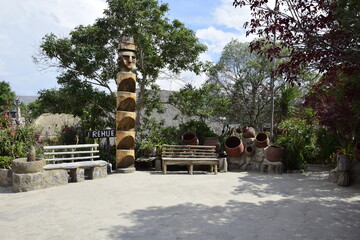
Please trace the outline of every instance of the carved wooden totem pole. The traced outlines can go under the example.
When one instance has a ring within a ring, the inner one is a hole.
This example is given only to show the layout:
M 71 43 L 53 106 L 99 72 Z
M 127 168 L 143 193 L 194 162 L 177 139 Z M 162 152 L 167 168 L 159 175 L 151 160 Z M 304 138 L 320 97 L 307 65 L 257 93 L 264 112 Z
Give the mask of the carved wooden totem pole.
M 136 47 L 132 36 L 124 35 L 119 45 L 118 52 L 118 62 L 120 71 L 117 75 L 117 96 L 116 127 L 116 171 L 123 173 L 135 172 L 135 155 L 134 151 L 135 145 L 135 125 L 136 115 L 135 111 L 136 105 L 136 95 L 135 91 L 136 87 L 136 75 L 131 70 L 136 66 Z

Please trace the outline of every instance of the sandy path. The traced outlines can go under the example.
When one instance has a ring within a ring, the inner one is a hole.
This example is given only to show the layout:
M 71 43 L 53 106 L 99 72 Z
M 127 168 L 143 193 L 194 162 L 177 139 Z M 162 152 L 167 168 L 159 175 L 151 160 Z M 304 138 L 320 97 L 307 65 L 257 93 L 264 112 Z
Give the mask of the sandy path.
M 303 174 L 286 174 L 278 175 L 255 173 L 220 173 L 216 175 L 197 174 L 192 176 L 185 174 L 171 174 L 165 175 L 147 172 L 136 172 L 132 174 L 113 174 L 106 178 L 35 191 L 22 193 L 11 193 L 5 188 L 0 188 L 0 239 L 8 240 L 15 239 L 93 239 L 160 240 L 167 239 L 180 240 L 245 239 L 273 240 L 308 239 L 355 240 L 360 239 L 360 187 L 340 187 L 327 181 L 325 172 L 311 172 Z

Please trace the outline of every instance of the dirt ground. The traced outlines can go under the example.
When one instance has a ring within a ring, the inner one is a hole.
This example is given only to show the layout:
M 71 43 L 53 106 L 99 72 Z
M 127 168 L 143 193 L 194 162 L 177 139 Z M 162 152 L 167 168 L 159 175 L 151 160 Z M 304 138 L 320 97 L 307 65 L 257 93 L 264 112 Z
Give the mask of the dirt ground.
M 156 172 L 138 171 L 130 174 L 113 174 L 103 179 L 92 180 L 24 193 L 12 193 L 9 188 L 0 188 L 0 239 L 8 240 L 15 239 L 78 239 L 175 240 L 208 240 L 217 239 L 222 240 L 239 239 L 250 240 L 254 239 L 265 240 L 315 239 L 320 240 L 350 240 L 360 239 L 360 186 L 340 187 L 333 183 L 327 181 L 328 172 L 320 171 L 277 175 L 264 173 L 242 172 L 220 173 L 216 175 L 200 173 L 191 176 L 182 172 L 176 172 L 166 175 Z

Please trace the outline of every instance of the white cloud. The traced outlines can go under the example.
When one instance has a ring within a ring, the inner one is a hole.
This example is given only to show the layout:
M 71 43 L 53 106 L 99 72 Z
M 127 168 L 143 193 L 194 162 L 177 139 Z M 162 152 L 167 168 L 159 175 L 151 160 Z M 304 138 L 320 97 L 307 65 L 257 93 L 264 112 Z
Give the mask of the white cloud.
M 232 4 L 234 0 L 222 0 L 222 3 L 220 7 L 216 8 L 212 15 L 214 16 L 215 22 L 219 25 L 224 25 L 229 28 L 233 28 L 239 30 L 239 31 L 244 29 L 243 26 L 246 21 L 250 21 L 251 18 L 250 11 L 249 7 L 247 6 L 240 8 L 239 7 L 235 8 Z
M 160 76 L 158 80 L 156 82 L 160 87 L 160 88 L 164 90 L 177 91 L 184 86 L 189 83 L 193 85 L 194 86 L 199 87 L 205 82 L 206 78 L 206 74 L 203 73 L 199 75 L 196 75 L 195 73 L 188 71 L 184 71 L 179 74 L 180 75 L 174 76 L 164 75 Z
M 236 33 L 230 32 L 226 32 L 222 30 L 218 29 L 213 26 L 210 26 L 210 27 L 196 31 L 196 36 L 203 41 L 208 47 L 208 54 L 215 53 L 221 53 L 225 45 L 231 41 L 232 39 L 236 39 L 240 41 L 241 42 L 249 42 L 254 39 L 254 36 L 250 36 L 246 37 L 246 34 L 243 32 Z
M 71 29 L 80 24 L 89 24 L 102 15 L 104 9 L 107 6 L 104 0 L 25 0 L 2 0 L 2 7 L 0 11 L 0 25 L 5 23 L 12 25 L 24 24 L 31 28 L 35 20 L 40 20 L 45 24 L 53 24 L 56 26 Z
M 75 26 L 92 24 L 95 20 L 103 15 L 103 11 L 107 5 L 105 0 L 1 0 L 0 17 L 0 80 L 8 81 L 16 93 L 20 95 L 29 94 L 35 95 L 40 89 L 49 88 L 57 86 L 56 79 L 56 73 L 47 71 L 45 72 L 39 72 L 37 67 L 32 61 L 31 57 L 35 52 L 38 45 L 44 35 L 52 32 L 61 37 L 66 36 Z
M 68 1 L 60 0 L 47 1 L 45 0 L 33 0 L 31 8 L 38 8 L 39 13 L 43 13 L 53 17 L 54 24 L 60 27 L 63 27 L 71 29 L 78 25 L 82 24 L 86 25 L 91 23 L 97 18 L 102 16 L 104 10 L 107 6 L 105 2 L 101 0 L 66 0 Z

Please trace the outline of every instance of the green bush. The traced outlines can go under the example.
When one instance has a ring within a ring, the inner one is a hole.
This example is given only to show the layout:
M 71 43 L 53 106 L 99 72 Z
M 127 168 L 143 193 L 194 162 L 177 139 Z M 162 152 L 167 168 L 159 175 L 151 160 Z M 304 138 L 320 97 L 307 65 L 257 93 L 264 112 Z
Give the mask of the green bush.
M 331 163 L 332 158 L 334 154 L 335 153 L 336 153 L 340 144 L 335 134 L 331 131 L 325 127 L 323 127 L 318 130 L 317 135 L 317 144 L 319 147 L 319 159 L 318 163 L 327 164 Z
M 293 170 L 306 169 L 307 163 L 312 162 L 315 160 L 318 154 L 318 147 L 316 147 L 316 130 L 313 125 L 309 124 L 304 120 L 299 118 L 290 118 L 290 119 L 283 121 L 281 125 L 282 133 L 277 139 L 275 143 L 283 147 L 285 152 L 284 159 L 284 166 L 286 170 Z
M 218 137 L 204 122 L 200 121 L 191 120 L 187 122 L 179 125 L 178 136 L 179 140 L 180 140 L 183 133 L 188 132 L 194 132 L 197 136 L 199 140 L 199 144 L 203 144 L 204 140 L 204 138 L 209 137 Z
M 0 169 L 2 168 L 9 169 L 11 164 L 11 162 L 14 158 L 7 156 L 0 156 Z
M 13 158 L 26 157 L 30 146 L 36 146 L 35 133 L 37 129 L 33 125 L 23 126 L 16 126 L 16 128 L 11 126 L 10 121 L 7 116 L 0 116 L 0 156 L 8 156 Z M 37 152 L 40 152 L 39 148 L 37 148 Z

